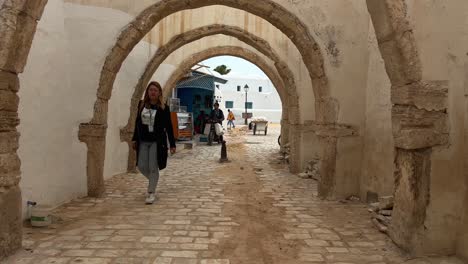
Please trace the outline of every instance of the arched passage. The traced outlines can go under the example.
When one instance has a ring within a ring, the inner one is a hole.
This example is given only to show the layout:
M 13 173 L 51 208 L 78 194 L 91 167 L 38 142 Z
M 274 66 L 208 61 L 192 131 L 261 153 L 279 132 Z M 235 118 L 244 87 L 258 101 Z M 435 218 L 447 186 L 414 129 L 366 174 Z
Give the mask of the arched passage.
M 244 48 L 233 46 L 221 46 L 219 47 L 210 48 L 198 53 L 193 54 L 187 59 L 180 63 L 181 66 L 173 73 L 164 86 L 165 97 L 167 97 L 180 79 L 182 75 L 186 74 L 196 63 L 212 57 L 226 55 L 234 56 L 242 58 L 258 66 L 269 77 L 273 84 L 278 89 L 282 103 L 283 110 L 282 125 L 282 133 L 285 137 L 284 142 L 286 142 L 290 136 L 289 127 L 290 126 L 288 118 L 289 114 L 288 109 L 289 102 L 285 93 L 282 89 L 285 85 L 274 69 L 269 66 L 268 63 L 255 53 Z M 131 125 L 126 130 L 125 128 L 121 131 L 122 141 L 126 141 L 130 145 Z M 134 153 L 129 154 L 129 165 L 135 163 Z M 130 111 L 136 112 L 136 106 L 133 106 Z M 299 147 L 292 147 L 292 149 L 299 150 Z M 134 120 L 131 120 L 129 124 L 133 124 Z M 295 113 L 299 116 L 299 111 Z M 140 98 L 142 95 L 140 92 Z M 294 164 L 291 165 L 293 168 Z
M 224 55 L 229 55 L 242 58 L 258 66 L 269 78 L 277 89 L 281 99 L 283 109 L 282 132 L 285 136 L 284 141 L 287 142 L 289 135 L 289 124 L 288 97 L 283 81 L 276 71 L 268 65 L 268 63 L 255 53 L 244 48 L 231 46 L 222 46 L 214 48 L 210 48 L 204 51 L 190 55 L 192 56 L 181 63 L 183 66 L 178 68 L 171 76 L 164 87 L 165 99 L 182 75 L 188 71 L 197 63 L 212 57 Z M 144 92 L 144 87 L 149 80 L 146 81 L 137 86 L 132 101 L 130 108 L 130 115 L 128 123 L 121 131 L 121 140 L 128 143 L 130 148 L 133 125 L 135 121 L 135 116 L 137 105 L 133 103 L 133 99 L 140 100 Z M 130 171 L 134 170 L 135 166 L 135 152 L 129 152 L 128 169 Z M 144 71 L 146 72 L 143 76 L 147 75 L 151 76 L 158 69 L 154 68 L 150 68 L 153 73 Z M 299 118 L 299 112 L 294 112 L 297 116 L 292 118 Z M 298 102 L 292 102 L 293 104 Z
M 266 41 L 240 28 L 236 27 L 216 24 L 192 30 L 173 37 L 169 42 L 158 50 L 146 67 L 145 71 L 136 86 L 131 102 L 131 109 L 128 123 L 122 131 L 123 134 L 128 134 L 132 132 L 132 128 L 135 118 L 135 110 L 144 90 L 145 86 L 149 81 L 151 77 L 164 60 L 173 52 L 182 46 L 208 36 L 219 34 L 235 37 L 258 50 L 263 54 L 270 58 L 275 64 L 277 70 L 284 85 L 280 85 L 276 86 L 282 96 L 283 103 L 288 102 L 287 110 L 283 115 L 288 123 L 298 124 L 300 119 L 299 110 L 299 104 L 293 75 L 286 63 L 282 61 L 276 53 Z M 292 169 L 299 170 L 298 165 L 293 163 Z M 284 136 L 284 140 L 287 140 L 288 136 Z M 283 135 L 288 135 L 285 130 Z M 287 129 L 286 125 L 283 129 Z M 286 117 L 284 114 L 288 114 Z
M 280 5 L 270 0 L 260 0 L 255 2 L 244 0 L 239 1 L 231 0 L 190 0 L 186 1 L 170 0 L 159 2 L 147 8 L 129 24 L 121 33 L 114 47 L 113 47 L 104 64 L 98 89 L 98 99 L 95 105 L 95 109 L 105 109 L 107 102 L 111 95 L 113 82 L 118 71 L 122 63 L 136 44 L 163 18 L 169 15 L 179 11 L 213 5 L 222 5 L 244 10 L 260 17 L 268 21 L 283 32 L 297 47 L 302 56 L 311 78 L 316 98 L 320 98 L 320 106 L 316 107 L 323 110 L 328 110 L 330 104 L 322 100 L 328 100 L 329 93 L 328 80 L 326 76 L 323 64 L 323 57 L 318 45 L 300 19 Z M 92 118 L 91 124 L 105 124 L 106 119 L 104 111 L 96 111 L 97 114 Z M 323 115 L 323 120 L 321 120 L 322 115 L 317 113 L 318 120 L 331 123 L 336 122 L 337 115 Z
M 80 125 L 79 134 L 80 141 L 84 142 L 88 145 L 87 163 L 88 195 L 93 196 L 100 196 L 104 191 L 103 172 L 105 141 L 107 126 L 108 102 L 112 93 L 113 84 L 123 62 L 133 48 L 162 18 L 179 11 L 213 5 L 222 5 L 241 9 L 256 15 L 270 22 L 288 36 L 297 47 L 302 56 L 312 81 L 316 99 L 316 121 L 322 124 L 336 124 L 338 112 L 337 101 L 329 97 L 328 79 L 325 74 L 322 55 L 319 47 L 304 24 L 293 14 L 280 5 L 269 0 L 252 1 L 213 0 L 209 1 L 199 0 L 191 0 L 183 2 L 175 0 L 171 0 L 154 4 L 146 9 L 122 31 L 115 45 L 106 59 L 101 74 L 92 121 Z M 324 181 L 326 188 L 321 188 L 322 191 L 332 188 L 329 183 L 333 183 L 334 171 L 327 170 L 325 179 L 330 178 L 332 179 Z M 336 145 L 335 141 L 325 140 L 326 145 Z M 333 161 L 336 156 L 325 160 L 325 164 Z M 334 163 L 323 167 L 334 167 Z M 321 191 L 327 196 L 328 192 Z
M 280 76 L 284 83 L 284 85 L 278 87 L 284 95 L 284 100 L 290 98 L 291 102 L 290 107 L 298 106 L 298 101 L 295 82 L 292 72 L 289 68 L 286 63 L 281 60 L 276 52 L 271 47 L 268 42 L 240 28 L 226 25 L 217 24 L 195 29 L 175 36 L 165 45 L 159 48 L 147 66 L 143 74 L 135 87 L 135 91 L 132 97 L 131 108 L 134 109 L 138 103 L 145 89 L 145 85 L 149 82 L 151 77 L 164 60 L 173 52 L 184 45 L 205 37 L 220 34 L 235 37 L 253 47 L 273 61 Z M 129 116 L 129 121 L 126 127 L 128 129 L 130 128 L 129 124 L 133 124 L 134 116 L 134 112 Z M 298 118 L 293 122 L 300 122 Z M 299 117 L 299 114 L 294 113 L 295 116 Z
M 267 62 L 254 52 L 247 49 L 235 46 L 221 46 L 217 47 L 212 47 L 197 53 L 192 54 L 186 59 L 179 63 L 180 66 L 172 73 L 163 88 L 165 98 L 169 97 L 171 92 L 175 87 L 182 76 L 188 73 L 194 65 L 211 57 L 227 55 L 242 58 L 259 67 L 268 77 L 272 82 L 279 94 L 282 104 L 282 111 L 283 109 L 281 124 L 282 144 L 290 143 L 291 147 L 291 154 L 298 158 L 290 161 L 290 170 L 293 171 L 299 167 L 298 161 L 301 157 L 299 141 L 293 140 L 294 136 L 294 131 L 290 131 L 291 124 L 290 119 L 295 120 L 299 120 L 301 112 L 292 110 L 299 104 L 297 97 L 292 97 L 287 94 L 287 90 L 285 90 L 285 83 L 278 72 L 273 68 L 269 66 Z M 288 142 L 291 138 L 292 142 Z

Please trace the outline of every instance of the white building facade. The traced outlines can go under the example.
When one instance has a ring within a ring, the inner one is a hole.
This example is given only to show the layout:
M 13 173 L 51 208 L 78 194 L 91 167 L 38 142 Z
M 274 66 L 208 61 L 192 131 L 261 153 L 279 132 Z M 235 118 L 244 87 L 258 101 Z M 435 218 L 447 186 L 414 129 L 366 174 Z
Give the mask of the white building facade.
M 260 77 L 247 77 L 243 78 L 235 76 L 229 76 L 229 74 L 221 77 L 229 81 L 225 84 L 217 84 L 222 95 L 222 99 L 220 101 L 220 106 L 226 113 L 229 108 L 234 114 L 236 119 L 234 124 L 242 124 L 245 122 L 241 115 L 246 112 L 246 93 L 244 88 L 247 84 L 249 88 L 247 94 L 247 112 L 253 114 L 253 117 L 265 117 L 269 121 L 275 123 L 279 123 L 282 115 L 282 104 L 278 92 L 269 79 Z

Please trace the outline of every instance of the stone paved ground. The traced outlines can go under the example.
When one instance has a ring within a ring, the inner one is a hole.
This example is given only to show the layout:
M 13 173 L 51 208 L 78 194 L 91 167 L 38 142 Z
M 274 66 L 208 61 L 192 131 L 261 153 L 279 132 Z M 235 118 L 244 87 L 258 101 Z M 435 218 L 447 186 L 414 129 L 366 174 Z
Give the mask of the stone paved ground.
M 346 204 L 318 200 L 316 196 L 317 185 L 315 181 L 300 178 L 287 172 L 285 165 L 276 160 L 278 149 L 276 141 L 280 128 L 275 128 L 266 136 L 241 135 L 234 138 L 228 138 L 230 163 L 218 164 L 220 146 L 198 146 L 192 150 L 181 151 L 169 160 L 169 166 L 162 174 L 155 205 L 143 205 L 146 181 L 142 175 L 127 174 L 117 176 L 107 182 L 107 196 L 101 199 L 84 198 L 75 200 L 57 209 L 54 213 L 58 220 L 53 226 L 43 229 L 24 228 L 24 250 L 4 262 L 9 263 L 64 263 L 99 264 L 103 263 L 180 264 L 226 264 L 249 263 L 261 264 L 316 263 L 347 263 L 364 264 L 404 263 L 407 259 L 387 238 L 372 227 L 366 207 L 360 203 Z M 455 261 L 411 260 L 414 264 L 437 263 L 460 263 Z

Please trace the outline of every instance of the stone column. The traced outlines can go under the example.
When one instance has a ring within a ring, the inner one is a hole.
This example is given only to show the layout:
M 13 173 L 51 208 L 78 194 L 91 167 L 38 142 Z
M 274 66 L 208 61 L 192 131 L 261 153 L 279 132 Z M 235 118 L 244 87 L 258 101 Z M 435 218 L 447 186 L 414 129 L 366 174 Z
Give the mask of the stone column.
M 288 134 L 290 147 L 289 162 L 290 169 L 291 173 L 297 173 L 301 172 L 302 168 L 302 156 L 301 152 L 302 146 L 301 148 L 302 138 L 302 128 L 300 124 L 299 115 L 299 107 L 294 105 L 290 104 L 288 108 L 289 118 L 289 132 Z
M 329 199 L 331 200 L 342 195 L 343 194 L 337 193 L 337 185 L 344 184 L 337 180 L 336 170 L 337 164 L 337 154 L 338 141 L 346 137 L 356 137 L 358 134 L 358 129 L 352 126 L 344 124 L 322 123 L 313 122 L 308 124 L 305 129 L 313 131 L 318 138 L 321 150 L 320 161 L 320 179 L 318 191 L 319 196 L 324 199 Z
M 318 193 L 320 198 L 327 199 L 332 199 L 335 197 L 336 177 L 336 169 L 337 147 L 337 137 L 325 137 L 319 136 L 320 143 L 322 148 L 320 172 L 320 182 L 318 188 Z
M 430 188 L 431 148 L 416 150 L 408 150 L 397 148 L 395 182 L 396 182 L 395 191 L 395 204 L 392 215 L 392 221 L 390 227 L 390 236 L 395 243 L 416 254 L 422 252 L 425 236 L 424 223 L 426 219 L 426 209 L 428 205 L 430 196 Z
M 448 144 L 447 107 L 448 83 L 444 81 L 426 81 L 422 79 L 422 67 L 412 27 L 407 17 L 408 8 L 405 0 L 367 0 L 367 6 L 374 26 L 379 47 L 386 66 L 386 70 L 391 82 L 392 122 L 396 150 L 395 165 L 395 205 L 389 234 L 396 244 L 415 255 L 425 254 L 430 252 L 423 252 L 428 230 L 424 225 L 430 196 L 431 159 L 432 147 Z
M 19 134 L 16 129 L 19 122 L 17 110 L 18 108 L 18 98 L 16 94 L 19 87 L 19 82 L 16 74 L 2 71 L 0 71 L 0 224 L 0 259 L 14 252 L 22 246 L 22 218 L 21 205 L 22 199 L 19 184 L 21 174 L 20 169 L 20 160 L 16 152 L 19 146 Z
M 0 259 L 13 253 L 22 246 L 22 216 L 21 207 L 22 199 L 19 184 L 21 174 L 20 169 L 20 160 L 16 152 L 19 147 L 19 134 L 16 128 L 19 124 L 18 111 L 19 99 L 17 95 L 19 88 L 18 74 L 23 72 L 37 26 L 37 22 L 41 17 L 47 0 L 26 1 L 21 0 L 0 1 Z
M 427 236 L 427 231 L 425 226 L 426 210 L 429 203 L 431 192 L 430 188 L 432 147 L 447 144 L 448 136 L 447 115 L 445 111 L 448 88 L 448 82 L 433 82 L 427 83 L 419 82 L 408 86 L 392 87 L 392 100 L 395 104 L 392 110 L 392 119 L 396 150 L 395 163 L 395 201 L 389 235 L 396 244 L 415 255 L 422 255 L 426 254 L 424 247 Z
M 87 178 L 88 196 L 93 197 L 101 197 L 105 191 L 104 178 L 103 174 L 104 170 L 105 152 L 106 137 L 107 125 L 93 124 L 81 124 L 79 131 L 79 137 L 80 141 L 86 143 L 88 149 L 87 154 Z
M 302 170 L 302 155 L 301 151 L 302 147 L 301 146 L 303 133 L 302 132 L 301 126 L 296 124 L 291 124 L 293 125 L 290 125 L 289 135 L 290 151 L 289 158 L 289 162 L 290 172 L 293 173 L 300 173 Z

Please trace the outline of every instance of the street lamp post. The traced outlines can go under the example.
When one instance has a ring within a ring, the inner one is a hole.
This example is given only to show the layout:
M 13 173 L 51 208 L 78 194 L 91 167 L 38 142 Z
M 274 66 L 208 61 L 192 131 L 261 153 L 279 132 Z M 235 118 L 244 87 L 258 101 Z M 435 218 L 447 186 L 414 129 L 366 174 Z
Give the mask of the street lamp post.
M 248 118 L 247 105 L 248 100 L 247 102 L 247 94 L 249 90 L 249 86 L 247 84 L 244 86 L 245 96 L 245 125 L 249 124 L 248 123 L 248 119 L 247 121 Z

